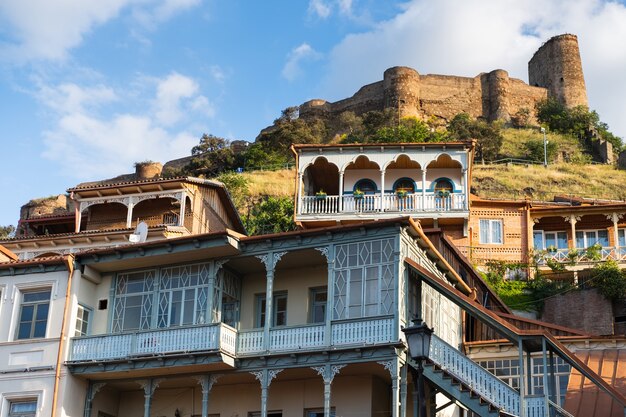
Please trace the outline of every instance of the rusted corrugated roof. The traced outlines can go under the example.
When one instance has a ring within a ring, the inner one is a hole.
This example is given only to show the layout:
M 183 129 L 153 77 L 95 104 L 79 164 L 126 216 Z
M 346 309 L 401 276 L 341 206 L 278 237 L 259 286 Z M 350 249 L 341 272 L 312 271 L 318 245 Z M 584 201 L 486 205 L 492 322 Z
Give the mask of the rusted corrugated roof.
M 604 392 L 598 390 L 597 386 L 581 375 L 576 369 L 572 369 L 569 381 L 564 408 L 575 416 L 596 417 L 624 417 L 624 407 Z M 626 396 L 626 349 L 617 349 L 589 350 L 580 350 L 575 352 L 577 357 L 618 391 Z

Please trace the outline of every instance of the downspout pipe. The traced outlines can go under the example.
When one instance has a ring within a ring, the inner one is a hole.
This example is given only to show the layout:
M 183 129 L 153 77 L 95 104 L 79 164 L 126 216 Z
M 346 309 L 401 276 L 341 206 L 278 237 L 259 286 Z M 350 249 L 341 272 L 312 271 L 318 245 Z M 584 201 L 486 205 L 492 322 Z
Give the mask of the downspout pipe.
M 57 405 L 58 401 L 62 362 L 67 330 L 66 329 L 69 318 L 72 284 L 72 280 L 74 269 L 74 255 L 70 254 L 63 258 L 68 271 L 68 276 L 64 307 L 59 342 L 55 372 L 55 376 L 52 400 L 52 404 L 51 417 L 56 417 L 57 413 Z

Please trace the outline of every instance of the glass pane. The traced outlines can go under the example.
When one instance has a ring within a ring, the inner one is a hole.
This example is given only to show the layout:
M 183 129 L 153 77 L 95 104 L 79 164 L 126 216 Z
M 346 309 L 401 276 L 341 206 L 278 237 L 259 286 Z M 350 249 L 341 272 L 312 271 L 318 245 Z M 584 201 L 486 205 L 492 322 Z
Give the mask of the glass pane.
M 587 247 L 592 246 L 596 243 L 597 243 L 596 231 L 588 231 L 586 232 L 585 233 L 586 239 L 586 243 Z
M 584 233 L 585 232 L 580 231 L 576 231 L 576 248 L 585 248 Z
M 37 305 L 36 315 L 35 319 L 38 320 L 46 320 L 48 315 L 49 307 L 49 303 L 44 303 L 46 304 L 41 304 Z
M 23 301 L 26 302 L 47 301 L 50 299 L 50 291 L 39 291 L 37 292 L 28 292 L 24 293 L 23 297 Z
M 479 228 L 480 230 L 480 243 L 489 243 L 490 230 L 489 229 L 489 221 L 487 220 L 480 220 Z
M 46 321 L 36 321 L 35 323 L 33 337 L 36 338 L 40 338 L 45 337 L 46 327 Z
M 30 338 L 31 322 L 25 322 L 27 323 L 21 322 L 18 329 L 18 334 L 17 338 L 20 339 L 26 339 Z
M 557 232 L 557 248 L 560 249 L 564 249 L 568 248 L 568 245 L 567 232 Z
M 545 235 L 545 239 L 546 249 L 552 247 L 556 247 L 556 234 L 552 232 L 546 232 Z
M 29 413 L 36 412 L 37 401 L 33 401 L 31 402 L 12 402 L 11 405 L 10 412 L 13 413 Z
M 620 247 L 626 246 L 626 234 L 624 229 L 619 229 L 618 232 L 618 243 Z
M 533 244 L 535 249 L 538 250 L 542 250 L 544 249 L 543 234 L 541 231 L 534 231 L 533 234 Z
M 608 232 L 607 230 L 598 230 L 597 234 L 598 236 L 598 243 L 603 247 L 609 247 Z
M 493 238 L 492 243 L 501 243 L 503 242 L 502 235 L 502 223 L 499 221 L 492 221 L 491 225 L 492 227 L 492 233 Z
M 21 322 L 32 321 L 33 317 L 34 311 L 35 306 L 31 305 L 26 305 L 22 306 L 22 311 L 20 320 Z

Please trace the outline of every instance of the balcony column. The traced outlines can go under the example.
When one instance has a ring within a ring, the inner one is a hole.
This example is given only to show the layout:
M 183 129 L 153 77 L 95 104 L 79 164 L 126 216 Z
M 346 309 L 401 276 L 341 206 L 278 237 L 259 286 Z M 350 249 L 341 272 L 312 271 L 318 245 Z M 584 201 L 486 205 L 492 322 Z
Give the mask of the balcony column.
M 400 398 L 399 382 L 400 380 L 400 369 L 399 358 L 392 359 L 394 360 L 378 362 L 379 364 L 383 365 L 385 369 L 389 371 L 391 378 L 391 387 L 392 391 L 391 396 L 392 399 L 391 404 L 392 408 L 391 413 L 391 417 L 398 417 Z
M 385 186 L 385 171 L 384 169 L 380 171 L 381 175 L 381 193 L 380 206 L 380 210 L 381 212 L 384 211 L 384 206 Z
M 82 218 L 82 209 L 83 205 L 82 203 L 78 203 L 74 200 L 75 214 L 75 233 L 79 233 L 80 231 L 81 222 Z
M 468 175 L 467 168 L 462 169 L 463 179 L 463 187 L 464 195 L 463 208 L 464 210 L 468 210 L 469 204 L 469 192 Z
M 150 379 L 148 380 L 143 380 L 137 381 L 144 390 L 144 417 L 150 417 L 151 413 L 151 404 L 153 395 L 160 382 L 164 379 Z
M 184 226 L 184 222 L 185 218 L 184 219 L 186 207 L 186 195 L 185 191 L 182 191 L 180 195 L 180 212 L 178 222 L 178 226 Z
M 340 370 L 347 365 L 336 365 L 326 364 L 325 366 L 315 367 L 311 367 L 323 378 L 324 386 L 324 417 L 331 417 L 331 385 L 334 378 L 340 371 Z
M 518 341 L 518 347 L 519 375 L 519 382 L 520 404 L 520 412 L 519 417 L 527 417 L 526 402 L 527 391 L 526 386 L 525 374 L 524 355 L 522 339 L 520 338 Z
M 334 291 L 334 247 L 331 243 L 331 246 L 315 248 L 324 255 L 327 261 L 328 268 L 327 277 L 327 297 L 325 321 L 324 346 L 331 346 L 332 338 L 332 324 Z
M 552 393 L 550 385 L 548 379 L 549 374 L 548 373 L 548 361 L 547 352 L 546 339 L 542 337 L 542 349 L 543 371 L 543 382 L 545 405 L 546 415 L 552 415 L 550 412 L 550 397 Z
M 84 413 L 84 417 L 91 417 L 92 409 L 92 404 L 96 394 L 100 389 L 106 385 L 105 383 L 96 383 L 90 382 L 89 385 L 87 395 L 85 401 Z
M 620 258 L 619 253 L 619 242 L 618 223 L 620 219 L 623 216 L 616 213 L 615 212 L 607 216 L 608 220 L 612 221 L 613 225 L 613 234 L 615 253 L 615 259 L 619 259 Z
M 344 178 L 344 172 L 343 170 L 339 172 L 339 193 L 338 209 L 339 213 L 343 213 L 343 198 Z
M 132 219 L 133 211 L 135 203 L 135 199 L 132 197 L 128 197 L 125 202 L 127 207 L 127 211 L 126 228 L 131 228 L 132 226 Z
M 267 417 L 267 407 L 268 391 L 272 381 L 283 369 L 275 369 L 271 370 L 265 369 L 261 371 L 249 372 L 260 382 L 261 386 L 261 417 Z
M 202 375 L 204 376 L 195 377 L 198 381 L 202 388 L 202 406 L 201 417 L 208 417 L 209 403 L 209 396 L 213 386 L 217 381 L 221 375 Z
M 269 252 L 268 254 L 256 256 L 264 263 L 266 270 L 266 300 L 263 346 L 265 351 L 270 351 L 270 329 L 272 321 L 273 303 L 273 283 L 276 264 L 286 252 Z
M 421 211 L 425 211 L 426 204 L 425 206 L 426 190 L 426 177 L 427 171 L 426 169 L 422 169 L 422 180 L 421 184 L 422 190 L 422 194 Z
M 572 215 L 567 216 L 563 216 L 563 217 L 565 221 L 570 223 L 571 227 L 570 229 L 572 242 L 572 245 L 570 249 L 576 249 L 576 228 L 575 226 L 577 222 L 581 220 L 581 216 L 576 216 L 572 214 Z
M 301 214 L 302 188 L 302 182 L 303 174 L 299 171 L 297 175 L 296 192 L 296 201 L 297 215 Z

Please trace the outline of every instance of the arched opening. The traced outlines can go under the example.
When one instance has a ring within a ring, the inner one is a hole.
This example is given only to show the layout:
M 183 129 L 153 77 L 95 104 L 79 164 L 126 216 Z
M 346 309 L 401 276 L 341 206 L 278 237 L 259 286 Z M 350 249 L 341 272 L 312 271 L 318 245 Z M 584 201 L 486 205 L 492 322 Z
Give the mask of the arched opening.
M 132 220 L 131 227 L 136 227 L 140 222 L 144 222 L 150 227 L 163 226 L 161 225 L 175 226 L 179 224 L 180 208 L 180 202 L 175 199 L 167 197 L 168 198 L 153 198 L 144 200 L 135 205 L 133 209 Z M 191 212 L 190 201 L 187 197 L 185 208 L 185 213 Z
M 448 194 L 454 192 L 454 186 L 451 180 L 447 178 L 440 178 L 436 180 L 435 179 L 433 190 L 437 193 L 445 193 L 447 192 Z
M 303 177 L 303 194 L 307 196 L 312 196 L 322 192 L 329 195 L 339 195 L 339 170 L 337 166 L 331 163 L 324 157 L 319 157 L 310 166 L 305 169 Z
M 84 210 L 81 215 L 81 231 L 107 230 L 116 229 L 121 229 L 126 228 L 127 206 L 120 202 L 107 202 L 93 205 Z
M 377 188 L 376 183 L 372 180 L 368 178 L 359 179 L 355 184 L 353 188 L 353 193 L 358 193 L 359 191 L 364 194 L 368 195 L 372 195 L 377 192 Z
M 413 194 L 416 190 L 416 184 L 414 180 L 410 178 L 406 177 L 398 178 L 394 183 L 392 188 L 394 192 L 398 193 L 399 192 L 403 192 L 409 194 Z
M 393 184 L 391 188 L 391 192 L 403 191 L 410 193 L 415 193 L 419 189 L 417 186 L 416 180 L 421 179 L 421 167 L 419 163 L 413 160 L 408 156 L 403 154 L 398 156 L 395 160 L 388 165 L 385 170 L 385 182 L 388 184 Z M 384 189 L 389 190 L 388 185 Z

